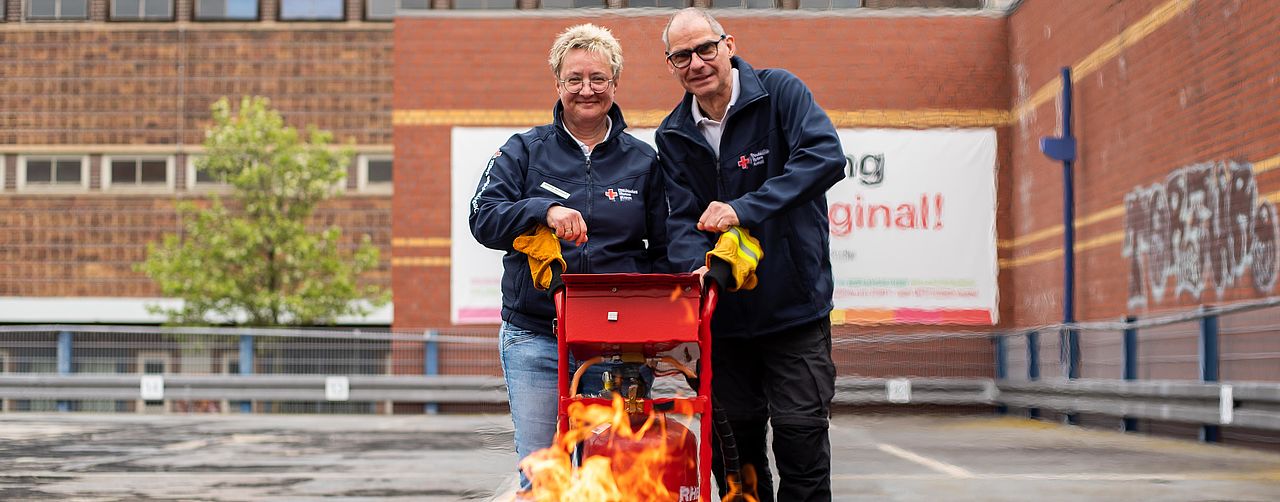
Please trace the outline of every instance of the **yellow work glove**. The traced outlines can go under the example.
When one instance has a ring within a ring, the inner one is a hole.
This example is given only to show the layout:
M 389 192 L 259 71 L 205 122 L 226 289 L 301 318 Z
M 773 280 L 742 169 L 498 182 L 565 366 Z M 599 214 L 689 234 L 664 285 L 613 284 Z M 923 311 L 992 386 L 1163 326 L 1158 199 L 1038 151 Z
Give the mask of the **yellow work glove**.
M 547 290 L 551 283 L 553 275 L 551 265 L 558 262 L 562 271 L 566 270 L 566 264 L 561 254 L 560 241 L 549 226 L 539 224 L 522 235 L 514 239 L 513 244 L 514 249 L 527 255 L 534 286 L 540 290 Z
M 731 276 L 733 280 L 733 285 L 728 291 L 751 290 L 757 285 L 757 279 L 754 273 L 764 255 L 763 251 L 758 240 L 751 236 L 746 228 L 734 225 L 721 235 L 714 248 L 706 254 L 706 265 L 710 268 L 713 257 L 727 262 L 731 267 Z

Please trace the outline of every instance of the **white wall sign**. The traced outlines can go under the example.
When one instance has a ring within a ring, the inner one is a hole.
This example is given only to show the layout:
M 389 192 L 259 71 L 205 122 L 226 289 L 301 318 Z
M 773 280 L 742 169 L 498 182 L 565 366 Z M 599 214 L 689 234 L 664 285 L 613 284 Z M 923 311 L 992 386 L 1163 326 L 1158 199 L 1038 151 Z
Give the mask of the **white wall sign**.
M 828 192 L 832 262 L 835 281 L 835 320 L 854 323 L 995 324 L 998 307 L 995 229 L 995 171 L 996 137 L 995 130 L 922 130 L 874 129 L 838 131 L 847 156 L 846 178 Z
M 993 129 L 958 130 L 846 129 L 838 130 L 848 160 L 846 178 L 828 192 L 832 262 L 836 288 L 834 322 L 993 325 L 997 320 L 998 303 L 995 234 L 995 173 L 996 135 Z M 451 252 L 451 319 L 454 324 L 492 324 L 500 321 L 502 252 L 480 246 L 470 234 L 468 223 L 469 203 L 484 169 L 496 150 L 512 135 L 528 128 L 459 128 L 452 129 Z M 652 145 L 653 129 L 628 130 Z

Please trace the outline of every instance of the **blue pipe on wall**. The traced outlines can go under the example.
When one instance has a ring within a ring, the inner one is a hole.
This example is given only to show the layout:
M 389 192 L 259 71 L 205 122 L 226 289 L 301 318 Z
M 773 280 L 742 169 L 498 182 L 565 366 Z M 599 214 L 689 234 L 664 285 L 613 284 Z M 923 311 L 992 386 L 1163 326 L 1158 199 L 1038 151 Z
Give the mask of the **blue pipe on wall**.
M 1050 158 L 1062 162 L 1063 170 L 1064 271 L 1063 276 L 1063 324 L 1068 325 L 1063 328 L 1061 340 L 1065 349 L 1067 377 L 1073 379 L 1079 377 L 1080 365 L 1078 332 L 1069 325 L 1075 324 L 1074 282 L 1074 197 L 1073 164 L 1076 154 L 1076 140 L 1072 133 L 1071 121 L 1072 113 L 1072 88 L 1071 71 L 1069 67 L 1061 68 L 1062 92 L 1061 136 L 1041 138 L 1041 151 Z

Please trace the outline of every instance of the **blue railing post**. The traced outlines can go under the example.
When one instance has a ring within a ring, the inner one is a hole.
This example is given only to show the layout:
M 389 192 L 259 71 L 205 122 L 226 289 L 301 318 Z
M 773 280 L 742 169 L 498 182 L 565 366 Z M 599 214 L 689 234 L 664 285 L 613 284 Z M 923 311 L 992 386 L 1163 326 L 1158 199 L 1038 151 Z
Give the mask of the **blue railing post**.
M 1008 366 L 1007 347 L 1007 343 L 1006 336 L 998 334 L 993 338 L 995 357 L 995 376 L 998 382 L 1007 379 Z M 997 415 L 1005 415 L 1008 413 L 1008 407 L 1004 404 L 998 404 L 996 408 Z
M 1060 368 L 1065 369 L 1065 375 L 1068 380 L 1073 380 L 1079 378 L 1080 364 L 1079 333 L 1077 329 L 1065 325 L 1059 333 L 1060 355 Z M 1065 424 L 1074 425 L 1078 423 L 1078 415 L 1074 413 L 1065 413 L 1062 418 Z
M 1007 378 L 1007 370 L 1008 366 L 1007 357 L 1007 343 L 1004 335 L 998 335 L 994 338 L 995 364 L 995 375 L 997 380 L 1003 380 Z
M 72 357 L 73 347 L 73 336 L 71 332 L 65 331 L 61 331 L 58 336 L 56 358 L 57 356 L 57 370 L 60 375 L 70 375 L 73 371 Z M 66 412 L 70 411 L 70 401 L 60 400 L 56 402 L 58 412 Z
M 439 375 L 438 332 L 435 330 L 430 330 L 425 334 L 424 353 L 424 375 L 431 376 Z M 424 409 L 424 413 L 434 415 L 439 413 L 439 403 L 426 403 Z
M 239 373 L 242 375 L 250 375 L 254 374 L 255 357 L 254 356 L 255 348 L 254 335 L 241 335 L 239 341 Z M 240 405 L 240 409 L 241 413 L 252 413 L 252 401 L 243 401 Z
M 1206 314 L 1201 319 L 1199 347 L 1201 382 L 1219 382 L 1219 322 L 1216 314 Z M 1200 440 L 1206 442 L 1220 442 L 1220 431 L 1218 425 L 1203 424 L 1200 431 Z
M 1031 381 L 1036 381 L 1040 378 L 1039 363 L 1039 351 L 1038 332 L 1033 331 L 1026 334 L 1027 360 L 1027 378 Z M 1029 418 L 1039 418 L 1040 414 L 1038 408 L 1029 408 L 1027 412 Z
M 1123 333 L 1123 359 L 1122 376 L 1124 380 L 1129 381 L 1137 380 L 1138 376 L 1138 347 L 1137 328 L 1133 327 L 1137 319 L 1132 316 L 1125 317 L 1126 327 Z M 1135 432 L 1138 430 L 1137 419 L 1130 417 L 1124 417 L 1122 425 L 1125 432 Z
M 1039 357 L 1039 351 L 1038 332 L 1032 331 L 1026 334 L 1027 362 L 1027 378 L 1032 381 L 1036 381 L 1040 378 Z

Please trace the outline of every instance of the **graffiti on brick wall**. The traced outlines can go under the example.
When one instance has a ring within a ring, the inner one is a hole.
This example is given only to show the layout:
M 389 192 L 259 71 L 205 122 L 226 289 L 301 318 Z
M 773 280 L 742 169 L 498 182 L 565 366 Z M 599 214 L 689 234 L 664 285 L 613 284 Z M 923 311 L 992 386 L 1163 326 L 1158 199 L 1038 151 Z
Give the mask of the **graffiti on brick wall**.
M 1280 257 L 1277 253 L 1280 236 L 1275 205 L 1260 198 L 1251 165 L 1232 161 L 1221 161 L 1197 164 L 1181 168 L 1168 175 L 1165 182 L 1136 187 L 1125 196 L 1125 235 L 1122 254 L 1129 259 L 1128 303 L 1131 308 L 1143 308 L 1185 293 L 1194 299 L 1200 300 L 1206 288 L 1212 287 L 1220 299 L 1229 288 L 1249 284 L 1260 294 L 1269 294 L 1276 283 Z

